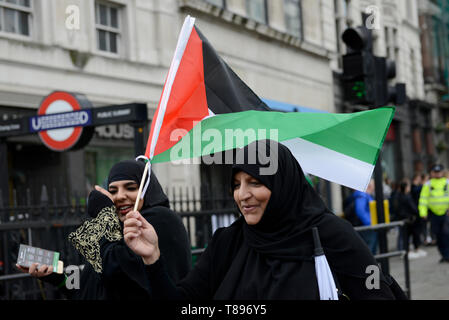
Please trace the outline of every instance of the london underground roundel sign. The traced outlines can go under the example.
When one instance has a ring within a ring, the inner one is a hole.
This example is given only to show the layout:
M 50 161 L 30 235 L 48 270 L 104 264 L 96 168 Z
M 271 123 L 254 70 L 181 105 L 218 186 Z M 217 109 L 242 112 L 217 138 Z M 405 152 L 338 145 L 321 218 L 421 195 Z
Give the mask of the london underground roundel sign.
M 85 145 L 91 138 L 94 132 L 93 127 L 88 127 L 92 124 L 91 108 L 91 104 L 83 95 L 60 91 L 55 91 L 43 99 L 38 110 L 38 115 L 30 118 L 30 132 L 38 132 L 43 143 L 49 148 L 55 151 L 65 151 L 71 149 L 77 149 Z

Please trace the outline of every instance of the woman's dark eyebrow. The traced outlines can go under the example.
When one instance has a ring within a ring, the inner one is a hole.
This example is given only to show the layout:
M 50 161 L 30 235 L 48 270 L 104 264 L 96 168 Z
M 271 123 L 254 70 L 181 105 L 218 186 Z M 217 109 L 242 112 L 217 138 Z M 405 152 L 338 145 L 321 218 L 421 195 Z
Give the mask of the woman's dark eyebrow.
M 128 187 L 132 185 L 139 185 L 135 182 L 129 182 L 125 184 L 125 187 Z
M 136 185 L 137 187 L 137 183 L 135 182 L 129 182 L 125 184 L 124 187 L 128 187 Z M 109 186 L 108 190 L 109 188 L 109 190 L 113 189 L 117 189 L 119 187 L 112 185 L 114 186 Z

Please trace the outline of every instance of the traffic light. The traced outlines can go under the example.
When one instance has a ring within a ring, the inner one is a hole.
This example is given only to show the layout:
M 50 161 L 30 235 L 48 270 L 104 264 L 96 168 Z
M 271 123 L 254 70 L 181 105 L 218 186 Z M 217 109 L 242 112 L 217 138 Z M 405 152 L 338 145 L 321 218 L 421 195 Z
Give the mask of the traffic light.
M 355 28 L 349 28 L 344 31 L 342 35 L 342 39 L 347 47 L 347 53 L 343 57 L 343 78 L 345 100 L 357 104 L 367 105 L 371 107 L 379 107 L 384 106 L 391 102 L 397 105 L 404 104 L 406 97 L 406 89 L 404 83 L 398 83 L 394 86 L 389 86 L 388 81 L 396 77 L 396 69 L 395 62 L 387 58 L 374 56 L 372 50 L 373 45 L 372 36 L 372 31 L 364 26 L 359 26 Z
M 404 83 L 396 83 L 394 87 L 389 86 L 389 101 L 387 102 L 392 102 L 396 105 L 401 105 L 405 103 L 406 101 L 406 84 Z
M 347 47 L 347 53 L 343 57 L 343 78 L 345 99 L 353 103 L 370 105 L 374 104 L 375 94 L 375 72 L 374 57 L 372 53 L 372 31 L 363 26 L 346 29 L 342 35 L 342 38 Z
M 388 81 L 396 77 L 396 64 L 393 60 L 379 57 L 383 61 L 378 70 L 385 70 L 379 73 L 376 78 L 376 81 L 379 85 L 379 97 L 378 106 L 382 106 L 387 104 L 391 102 L 392 103 L 398 105 L 404 104 L 406 98 L 406 94 L 405 83 L 397 83 L 393 86 L 388 85 Z
M 396 105 L 401 105 L 405 103 L 406 97 L 406 87 L 404 83 L 396 83 L 393 87 L 388 84 L 389 80 L 396 78 L 396 65 L 393 60 L 382 57 L 375 57 L 375 63 L 376 93 L 375 106 L 383 106 L 392 103 Z

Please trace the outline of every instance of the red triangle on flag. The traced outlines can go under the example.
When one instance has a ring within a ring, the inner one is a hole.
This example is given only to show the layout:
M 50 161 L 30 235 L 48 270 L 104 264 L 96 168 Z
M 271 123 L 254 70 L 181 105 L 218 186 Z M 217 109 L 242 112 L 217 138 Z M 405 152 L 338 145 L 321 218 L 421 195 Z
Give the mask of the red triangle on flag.
M 165 113 L 155 149 L 154 155 L 160 154 L 175 145 L 182 137 L 177 136 L 178 140 L 172 141 L 170 139 L 172 132 L 177 129 L 183 129 L 187 132 L 191 130 L 196 122 L 209 115 L 204 78 L 203 55 L 202 41 L 193 27 L 190 36 L 173 82 Z M 154 116 L 148 141 L 145 156 L 149 158 L 151 141 L 154 133 L 155 125 L 159 110 L 159 106 Z M 163 89 L 166 90 L 165 84 Z

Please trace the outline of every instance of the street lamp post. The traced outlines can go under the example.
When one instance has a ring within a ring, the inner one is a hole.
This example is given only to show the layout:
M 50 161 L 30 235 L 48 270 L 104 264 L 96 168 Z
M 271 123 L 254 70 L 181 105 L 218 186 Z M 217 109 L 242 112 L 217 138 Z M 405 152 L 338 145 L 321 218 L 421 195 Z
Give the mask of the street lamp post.
M 381 161 L 381 152 L 379 152 L 378 160 L 375 166 L 374 172 L 375 190 L 375 196 L 377 212 L 377 217 L 378 223 L 385 223 L 385 212 L 383 202 L 384 204 L 383 187 L 383 177 Z M 386 230 L 382 229 L 378 231 L 378 239 L 380 254 L 388 252 L 388 241 L 386 235 Z M 385 274 L 389 274 L 389 259 L 382 259 L 380 262 L 382 270 Z

